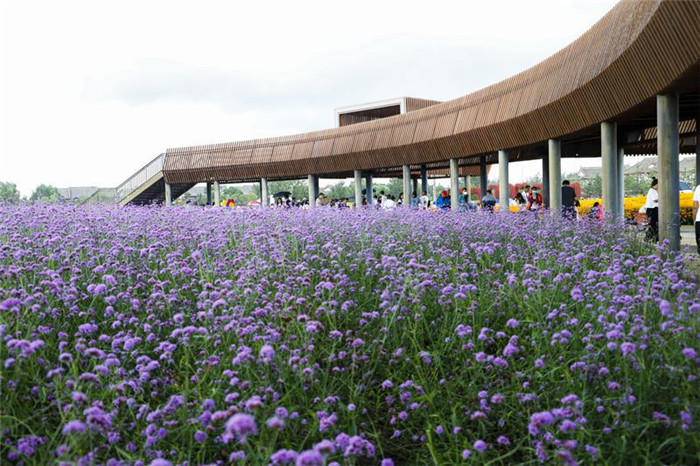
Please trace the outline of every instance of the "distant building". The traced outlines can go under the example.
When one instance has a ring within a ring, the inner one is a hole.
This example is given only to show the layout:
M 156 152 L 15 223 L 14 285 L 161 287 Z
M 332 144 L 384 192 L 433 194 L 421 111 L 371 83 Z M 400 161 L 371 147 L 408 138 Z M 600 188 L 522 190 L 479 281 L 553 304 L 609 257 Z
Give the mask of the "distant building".
M 90 186 L 88 187 L 76 187 L 58 188 L 58 192 L 62 199 L 84 199 L 89 197 L 96 193 L 100 188 L 95 186 Z
M 654 156 L 645 158 L 625 171 L 625 173 L 636 174 L 643 174 L 649 176 L 658 174 L 658 157 Z M 680 160 L 679 165 L 679 169 L 682 178 L 684 172 L 695 171 L 695 166 L 696 156 L 691 156 Z
M 407 113 L 413 111 L 422 109 L 440 103 L 439 101 L 427 99 L 423 99 L 408 97 L 400 97 L 398 98 L 390 99 L 357 105 L 349 106 L 335 109 L 336 127 L 341 127 Z
M 578 179 L 582 181 L 586 181 L 594 179 L 597 177 L 602 176 L 602 167 L 581 167 L 575 175 Z
M 658 156 L 646 157 L 634 164 L 625 166 L 624 171 L 625 175 L 637 175 L 654 176 L 658 175 Z M 602 175 L 602 167 L 581 167 L 575 175 L 581 180 L 590 180 Z M 682 179 L 686 176 L 683 174 L 694 173 L 696 165 L 695 166 L 696 157 L 693 155 L 680 160 L 679 169 Z

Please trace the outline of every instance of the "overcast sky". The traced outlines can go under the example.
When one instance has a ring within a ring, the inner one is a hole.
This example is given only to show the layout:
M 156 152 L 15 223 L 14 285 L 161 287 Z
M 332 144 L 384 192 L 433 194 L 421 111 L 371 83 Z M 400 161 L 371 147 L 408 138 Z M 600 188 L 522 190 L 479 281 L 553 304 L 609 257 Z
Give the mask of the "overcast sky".
M 277 1 L 127 1 L 64 1 L 0 0 L 0 181 L 13 181 L 26 196 L 39 184 L 114 187 L 168 147 L 223 142 L 304 132 L 334 126 L 334 108 L 402 96 L 449 100 L 485 87 L 534 65 L 576 39 L 606 13 L 617 0 L 471 0 Z M 533 175 L 539 168 L 528 162 L 511 166 L 512 181 Z

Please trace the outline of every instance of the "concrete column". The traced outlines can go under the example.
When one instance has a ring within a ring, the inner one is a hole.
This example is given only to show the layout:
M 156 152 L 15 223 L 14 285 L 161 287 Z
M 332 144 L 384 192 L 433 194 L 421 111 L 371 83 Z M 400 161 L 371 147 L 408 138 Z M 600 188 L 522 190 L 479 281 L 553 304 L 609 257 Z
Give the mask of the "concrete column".
M 269 192 L 268 187 L 268 183 L 266 178 L 261 178 L 261 193 L 262 203 L 263 207 L 269 207 L 270 203 Z
M 660 241 L 668 240 L 670 251 L 680 251 L 680 245 L 679 179 L 679 104 L 678 94 L 668 94 L 664 95 L 657 95 L 657 126 L 658 130 L 657 143 L 657 148 L 659 160 L 659 237 Z
M 320 178 L 317 174 L 315 177 L 314 175 L 314 188 L 316 195 L 317 198 L 320 193 Z
M 317 189 L 318 183 L 316 175 L 308 175 L 309 203 L 309 207 L 316 207 L 316 200 L 319 194 Z
M 554 213 L 559 213 L 561 210 L 562 199 L 561 194 L 561 141 L 558 139 L 549 139 L 548 143 L 549 193 L 549 210 Z
M 603 122 L 601 125 L 601 147 L 602 169 L 602 199 L 604 211 L 613 219 L 618 220 L 618 207 L 619 203 L 617 193 L 618 189 L 617 162 L 618 155 L 617 148 L 617 127 L 616 123 L 610 122 Z
M 420 193 L 418 191 L 418 179 L 419 178 L 415 177 L 413 178 L 412 179 L 412 194 L 415 193 L 416 195 L 416 196 L 420 197 Z
M 450 161 L 450 174 L 451 208 L 453 211 L 457 211 L 459 204 L 458 196 L 459 186 L 459 172 L 458 159 L 453 157 Z
M 165 205 L 168 206 L 172 206 L 172 193 L 171 186 L 170 184 L 166 182 L 165 185 Z
M 422 166 L 421 164 L 421 190 L 426 192 L 426 194 L 429 193 L 428 179 L 427 172 L 427 165 L 423 164 Z M 419 196 L 422 195 L 422 192 L 417 194 L 419 194 Z
M 358 209 L 362 207 L 362 172 L 359 170 L 354 170 L 355 195 L 355 209 Z
M 368 207 L 374 206 L 373 205 L 373 175 L 371 174 L 365 174 L 366 195 Z
M 409 165 L 402 165 L 402 188 L 404 196 L 403 201 L 403 206 L 409 209 L 410 205 L 411 195 L 410 196 L 411 184 L 411 174 Z
M 498 150 L 499 164 L 499 194 L 500 212 L 506 213 L 510 213 L 509 206 L 509 164 L 508 153 L 504 150 Z
M 543 182 L 542 191 L 544 205 L 548 210 L 550 207 L 550 179 L 549 156 L 545 154 L 542 158 L 542 178 Z
M 618 218 L 624 219 L 625 215 L 624 202 L 625 195 L 624 176 L 624 149 L 618 146 L 617 169 L 617 199 L 618 201 L 617 206 Z
M 207 206 L 210 206 L 212 202 L 212 184 L 211 182 L 207 182 L 206 185 L 206 202 Z
M 214 191 L 214 199 L 215 207 L 220 207 L 221 195 L 220 185 L 218 181 L 214 181 L 213 183 Z
M 469 175 L 468 174 L 465 178 L 465 184 L 467 192 L 467 200 L 470 201 L 471 201 L 471 191 L 472 187 L 471 182 L 471 176 Z
M 488 188 L 488 173 L 487 168 L 486 161 L 485 157 L 481 157 L 480 162 L 480 182 L 481 198 L 486 195 L 486 191 Z

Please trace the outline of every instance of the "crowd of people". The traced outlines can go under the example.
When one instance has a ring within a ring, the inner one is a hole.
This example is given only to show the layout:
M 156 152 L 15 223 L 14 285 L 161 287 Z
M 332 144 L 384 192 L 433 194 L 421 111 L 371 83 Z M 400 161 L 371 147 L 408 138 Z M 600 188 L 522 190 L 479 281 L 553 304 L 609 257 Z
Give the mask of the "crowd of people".
M 420 196 L 414 191 L 408 201 L 404 199 L 404 192 L 397 197 L 382 190 L 368 198 L 363 191 L 361 208 L 372 208 L 386 210 L 391 210 L 402 207 L 408 203 L 409 208 L 421 210 L 450 210 L 452 206 L 452 194 L 450 189 L 443 189 L 433 200 L 424 189 Z M 509 201 L 508 209 L 514 211 L 540 213 L 546 208 L 540 189 L 536 186 L 525 185 Z M 480 202 L 474 202 L 465 188 L 459 188 L 457 205 L 459 211 L 475 211 L 494 212 L 503 208 L 491 189 L 487 189 Z M 647 238 L 658 242 L 658 181 L 654 178 L 646 197 L 646 202 L 639 212 L 647 215 L 649 227 Z M 584 216 L 579 213 L 580 202 L 575 191 L 568 180 L 563 180 L 561 190 L 562 216 L 573 220 Z M 316 200 L 316 206 L 344 209 L 357 209 L 353 198 L 330 198 L 321 192 Z M 309 199 L 296 199 L 287 192 L 288 196 L 274 196 L 270 202 L 271 207 L 284 208 L 309 208 Z M 599 202 L 595 202 L 585 217 L 591 219 L 602 221 L 603 209 Z M 697 232 L 699 252 L 700 252 L 700 213 L 697 208 L 700 198 L 700 185 L 694 196 L 695 211 L 693 216 L 698 218 Z M 227 199 L 221 203 L 230 209 L 237 206 L 233 199 Z M 260 201 L 254 201 L 253 205 L 260 205 Z
M 368 198 L 363 190 L 362 204 L 360 208 L 370 208 L 390 210 L 407 205 L 409 208 L 421 210 L 450 210 L 452 206 L 452 194 L 450 189 L 445 189 L 432 199 L 425 190 L 419 195 L 415 192 L 411 193 L 410 199 L 406 200 L 403 192 L 397 197 L 382 190 Z M 545 208 L 543 197 L 539 189 L 535 186 L 526 185 L 523 189 L 517 192 L 513 198 L 509 200 L 508 208 L 517 207 L 519 211 L 539 213 Z M 458 211 L 479 211 L 493 212 L 503 208 L 491 189 L 487 189 L 480 202 L 474 202 L 465 188 L 460 188 L 457 194 Z M 576 218 L 579 204 L 576 194 L 566 179 L 562 185 L 562 202 L 564 215 L 571 218 Z M 280 208 L 308 208 L 310 204 L 308 199 L 296 199 L 288 192 L 286 196 L 273 196 L 270 201 L 270 206 Z M 357 207 L 352 197 L 334 198 L 327 197 L 324 193 L 320 193 L 316 201 L 316 206 L 353 209 Z M 589 215 L 598 218 L 602 218 L 602 210 L 597 202 Z M 233 199 L 227 199 L 221 203 L 230 208 L 238 206 Z M 260 205 L 260 201 L 253 201 L 252 205 Z
M 410 199 L 406 201 L 403 192 L 397 197 L 382 190 L 377 194 L 373 192 L 370 198 L 363 194 L 361 208 L 371 208 L 389 210 L 404 206 L 408 202 L 409 208 L 421 210 L 448 210 L 452 208 L 452 194 L 450 189 L 444 189 L 433 199 L 423 190 L 420 196 L 416 192 L 412 193 Z M 658 180 L 653 178 L 644 204 L 638 213 L 646 215 L 647 223 L 646 236 L 649 241 L 659 242 L 659 209 Z M 509 200 L 508 209 L 528 212 L 541 213 L 545 208 L 543 196 L 537 186 L 526 185 Z M 502 207 L 490 188 L 478 203 L 474 202 L 465 188 L 460 188 L 458 194 L 458 211 L 477 211 L 494 212 Z M 562 215 L 572 220 L 583 217 L 579 211 L 580 203 L 575 190 L 568 180 L 563 180 L 561 190 Z M 356 209 L 354 198 L 330 198 L 321 192 L 316 200 L 316 206 L 344 209 Z M 309 208 L 309 199 L 296 199 L 290 195 L 274 197 L 271 203 L 271 207 L 286 208 Z M 700 184 L 695 190 L 693 198 L 693 215 L 698 253 L 700 253 Z M 598 221 L 603 220 L 603 206 L 595 201 L 585 218 Z M 236 202 L 231 198 L 221 203 L 230 208 L 236 207 Z
M 407 205 L 412 209 L 427 210 L 450 210 L 452 206 L 452 193 L 450 189 L 443 189 L 435 198 L 431 198 L 425 190 L 419 195 L 415 192 L 411 193 L 410 199 L 406 200 L 403 192 L 397 197 L 382 190 L 368 198 L 363 191 L 362 208 L 372 208 L 390 210 Z M 460 188 L 458 194 L 458 211 L 474 211 L 481 210 L 489 212 L 497 211 L 499 202 L 492 190 L 488 189 L 479 202 L 474 202 L 468 193 L 466 188 Z M 508 208 L 512 206 L 518 206 L 520 211 L 540 212 L 545 206 L 542 195 L 537 187 L 532 187 L 528 185 L 511 199 Z M 330 198 L 321 192 L 316 200 L 316 205 L 321 207 L 356 208 L 354 198 Z M 277 197 L 270 203 L 274 207 L 295 207 L 308 208 L 309 204 L 307 199 L 296 199 L 291 196 L 285 197 Z M 569 182 L 565 180 L 563 188 L 564 205 L 569 206 L 568 201 L 577 202 L 574 190 L 569 186 Z M 574 213 L 576 208 L 571 204 Z
M 405 206 L 407 202 L 410 208 L 423 210 L 434 209 L 451 209 L 451 196 L 449 190 L 444 190 L 433 201 L 424 190 L 419 197 L 414 191 L 408 201 L 404 200 L 404 192 L 397 197 L 382 190 L 377 194 L 373 194 L 369 199 L 363 193 L 361 208 L 371 208 L 389 210 Z M 318 207 L 356 208 L 354 198 L 330 198 L 321 192 L 315 202 Z M 300 200 L 290 197 L 278 197 L 270 204 L 274 207 L 295 207 L 308 208 L 309 204 L 307 199 Z M 462 187 L 459 194 L 459 203 L 461 207 L 476 210 L 478 206 L 467 199 L 466 191 Z

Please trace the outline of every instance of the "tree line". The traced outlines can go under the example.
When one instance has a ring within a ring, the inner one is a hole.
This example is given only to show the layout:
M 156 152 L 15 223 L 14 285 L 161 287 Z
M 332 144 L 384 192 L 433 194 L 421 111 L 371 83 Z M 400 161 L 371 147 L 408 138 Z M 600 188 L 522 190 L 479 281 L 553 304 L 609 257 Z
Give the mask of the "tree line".
M 32 193 L 28 200 L 31 201 L 54 202 L 58 201 L 61 197 L 57 188 L 53 186 L 44 184 L 40 184 Z M 0 203 L 18 203 L 22 199 L 15 183 L 9 182 L 0 182 Z

